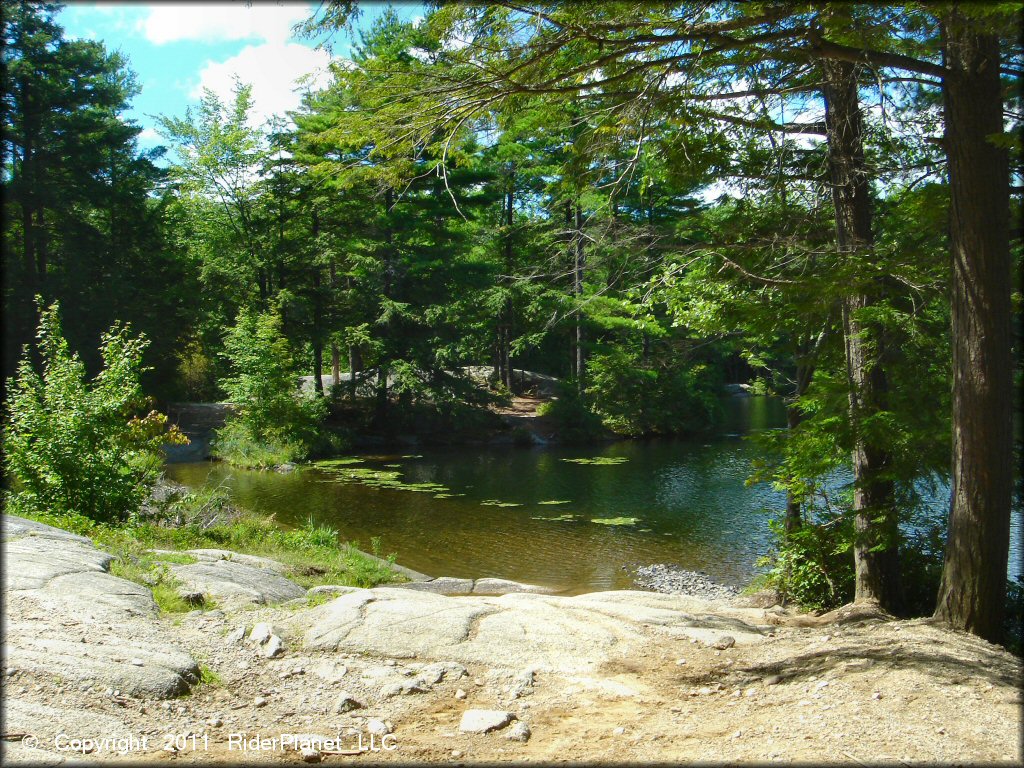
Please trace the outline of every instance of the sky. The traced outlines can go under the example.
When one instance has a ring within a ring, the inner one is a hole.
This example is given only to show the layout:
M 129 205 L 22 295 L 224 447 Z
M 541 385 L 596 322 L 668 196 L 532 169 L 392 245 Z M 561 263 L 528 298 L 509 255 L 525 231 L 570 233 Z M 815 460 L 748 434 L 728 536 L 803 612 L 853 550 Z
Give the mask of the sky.
M 253 85 L 254 117 L 257 125 L 270 116 L 298 107 L 300 99 L 295 80 L 310 74 L 314 85 L 326 83 L 330 54 L 316 48 L 316 41 L 298 39 L 291 34 L 292 26 L 308 17 L 320 3 L 233 0 L 229 2 L 69 3 L 56 17 L 68 37 L 103 41 L 108 49 L 122 52 L 142 89 L 124 115 L 144 129 L 138 138 L 141 150 L 164 144 L 156 132 L 156 115 L 183 117 L 187 107 L 196 104 L 207 87 L 225 99 L 230 98 L 235 75 Z M 358 25 L 363 28 L 384 11 L 388 3 L 364 3 Z M 420 3 L 391 3 L 401 18 L 412 21 L 424 14 Z M 332 40 L 334 58 L 347 56 L 351 42 L 343 32 Z

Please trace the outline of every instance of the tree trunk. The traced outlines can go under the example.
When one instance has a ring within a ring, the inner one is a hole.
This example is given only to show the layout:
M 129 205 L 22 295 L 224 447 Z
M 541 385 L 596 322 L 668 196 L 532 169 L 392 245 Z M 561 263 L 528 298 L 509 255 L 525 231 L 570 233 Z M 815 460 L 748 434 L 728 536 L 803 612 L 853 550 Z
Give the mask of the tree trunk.
M 314 338 L 313 345 L 313 364 L 314 390 L 317 395 L 324 398 L 326 395 L 323 384 L 323 345 L 319 338 Z
M 361 369 L 361 361 L 358 348 L 351 344 L 348 348 L 350 380 L 349 385 L 350 400 L 354 403 L 357 395 L 357 377 Z
M 577 301 L 577 307 L 575 337 L 575 354 L 574 369 L 578 390 L 581 396 L 584 392 L 585 354 L 584 348 L 585 334 L 583 322 L 582 301 L 585 270 L 585 253 L 583 235 L 583 218 L 582 209 L 578 202 L 575 207 L 575 239 L 573 281 L 574 295 Z
M 511 345 L 513 310 L 511 298 L 507 298 L 503 305 L 502 315 L 503 332 L 501 336 L 501 346 L 500 351 L 505 378 L 503 383 L 511 394 L 514 386 L 510 349 Z M 515 169 L 514 163 L 511 167 L 505 204 L 506 221 L 505 252 L 505 266 L 506 274 L 510 281 L 513 269 L 513 239 L 512 235 L 514 203 L 514 196 L 513 185 Z
M 330 346 L 331 356 L 332 380 L 332 386 L 336 387 L 340 385 L 340 355 L 338 347 L 336 343 L 332 342 Z
M 322 299 L 320 266 L 314 260 L 312 280 L 313 286 L 313 318 L 311 338 L 311 344 L 313 352 L 314 384 L 314 392 L 321 397 L 325 396 L 323 381 L 323 303 Z M 318 211 L 314 208 L 311 213 L 311 231 L 312 239 L 315 245 L 320 233 L 320 225 Z M 279 279 L 283 288 L 283 274 Z M 280 237 L 283 244 L 283 229 Z
M 945 118 L 951 205 L 953 394 L 952 497 L 945 559 L 935 615 L 939 619 L 995 642 L 1002 638 L 1013 477 L 1011 310 L 1011 263 L 1009 245 L 1009 171 L 1007 152 L 989 139 L 1003 133 L 999 45 L 997 36 L 980 34 L 954 9 L 943 26 L 948 75 L 945 80 Z
M 898 534 L 893 481 L 885 476 L 889 465 L 889 453 L 864 431 L 865 421 L 887 407 L 887 380 L 882 360 L 885 352 L 881 329 L 875 324 L 862 321 L 862 312 L 874 304 L 882 287 L 870 284 L 843 298 L 842 306 L 851 420 L 854 434 L 852 457 L 855 484 L 853 509 L 854 515 L 855 602 L 871 601 L 892 612 L 901 608 L 898 554 Z M 838 251 L 849 259 L 863 258 L 873 247 L 872 217 L 867 174 L 863 153 L 862 120 L 857 90 L 856 66 L 848 62 L 825 60 L 823 64 L 827 135 L 836 225 Z

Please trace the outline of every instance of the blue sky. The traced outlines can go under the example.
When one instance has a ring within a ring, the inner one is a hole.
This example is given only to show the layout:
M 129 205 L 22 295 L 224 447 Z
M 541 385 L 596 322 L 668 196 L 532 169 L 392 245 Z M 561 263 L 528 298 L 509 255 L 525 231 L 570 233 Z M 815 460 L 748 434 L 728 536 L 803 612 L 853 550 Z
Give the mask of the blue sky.
M 296 78 L 312 74 L 314 83 L 324 83 L 330 55 L 315 49 L 315 42 L 293 38 L 290 27 L 309 16 L 319 3 L 287 2 L 233 2 L 151 3 L 96 3 L 76 2 L 68 4 L 56 17 L 68 37 L 102 40 L 110 50 L 119 50 L 129 61 L 142 89 L 126 115 L 144 129 L 138 140 L 144 150 L 162 143 L 155 131 L 154 115 L 184 116 L 186 107 L 197 102 L 204 86 L 225 97 L 229 97 L 234 74 L 253 84 L 254 110 L 258 121 L 298 106 L 300 96 L 294 92 Z M 398 15 L 411 21 L 424 13 L 420 3 L 392 3 Z M 364 3 L 359 25 L 366 26 L 386 8 L 388 3 Z M 333 57 L 347 56 L 350 40 L 342 33 L 333 40 Z

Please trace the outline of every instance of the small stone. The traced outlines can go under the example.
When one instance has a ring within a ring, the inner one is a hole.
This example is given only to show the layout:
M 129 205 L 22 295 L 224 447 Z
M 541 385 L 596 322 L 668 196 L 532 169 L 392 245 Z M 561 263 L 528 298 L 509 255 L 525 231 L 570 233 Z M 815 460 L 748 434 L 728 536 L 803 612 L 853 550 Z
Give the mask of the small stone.
M 875 700 L 879 700 L 883 698 L 881 692 L 877 692 L 877 691 L 872 694 L 872 699 Z
M 225 636 L 225 643 L 231 645 L 236 645 L 240 643 L 244 640 L 246 629 L 244 625 L 237 627 Z
M 309 746 L 305 746 L 300 749 L 300 757 L 304 762 L 311 763 L 321 762 L 321 753 L 315 748 Z
M 223 725 L 223 721 L 219 718 L 213 717 L 206 720 L 206 724 L 211 727 L 219 727 Z
M 830 684 L 828 680 L 822 680 L 817 683 L 816 686 L 817 689 L 822 689 L 826 687 Z
M 399 683 L 392 683 L 381 688 L 379 692 L 380 698 L 390 698 L 396 696 L 401 695 L 402 691 L 402 685 Z
M 493 710 L 472 709 L 464 712 L 460 722 L 459 731 L 465 733 L 486 733 L 503 728 L 509 724 L 514 718 L 513 714 L 505 711 Z
M 475 678 L 474 680 L 474 684 L 478 686 L 482 686 L 484 685 L 484 681 L 483 680 L 479 678 Z
M 11 667 L 6 670 L 6 675 L 8 676 L 12 676 L 17 672 L 16 668 Z
M 256 697 L 253 703 L 254 707 L 259 708 L 263 707 L 268 703 L 266 698 L 259 696 L 261 697 Z
M 335 702 L 333 711 L 339 714 L 364 707 L 362 703 L 348 692 L 344 691 L 339 694 Z
M 621 726 L 617 727 L 613 729 L 613 734 L 618 736 L 619 735 L 623 735 L 625 732 L 625 728 Z
M 517 721 L 511 727 L 506 735 L 506 738 L 524 743 L 528 741 L 532 735 L 531 730 L 525 722 Z
M 138 658 L 132 658 L 130 662 L 132 665 L 142 667 L 140 666 L 144 666 L 144 663 L 142 659 Z
M 393 732 L 393 727 L 389 722 L 378 719 L 369 719 L 366 724 L 367 731 L 373 735 L 383 736 Z
M 457 749 L 453 749 L 450 754 L 454 758 L 458 758 L 462 756 L 462 752 Z
M 384 666 L 393 667 L 397 666 L 397 661 L 394 659 L 388 659 L 384 661 Z
M 271 624 L 264 622 L 260 622 L 254 626 L 249 636 L 249 640 L 256 644 L 261 645 L 269 641 L 274 634 L 273 629 Z
M 782 682 L 783 678 L 779 674 L 774 674 L 764 678 L 763 682 L 767 686 L 777 685 Z
M 676 660 L 675 664 L 678 666 L 684 665 L 687 663 L 685 658 L 681 658 Z
M 757 692 L 755 688 L 749 688 L 743 692 L 743 696 L 749 698 L 755 696 Z
M 719 650 L 725 650 L 734 646 L 735 644 L 735 639 L 731 636 L 726 635 L 719 638 L 713 645 L 713 647 Z
M 284 648 L 283 642 L 280 637 L 272 634 L 265 643 L 262 652 L 266 658 L 273 658 L 281 654 Z
M 467 694 L 464 689 L 459 688 L 455 693 L 455 698 L 461 700 L 466 698 Z

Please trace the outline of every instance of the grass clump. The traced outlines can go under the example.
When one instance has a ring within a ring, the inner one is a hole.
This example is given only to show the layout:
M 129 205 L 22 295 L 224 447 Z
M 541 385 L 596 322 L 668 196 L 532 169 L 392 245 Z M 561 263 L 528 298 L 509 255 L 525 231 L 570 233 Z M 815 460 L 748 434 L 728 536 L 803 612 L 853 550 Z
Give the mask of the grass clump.
M 112 552 L 115 556 L 110 565 L 111 574 L 149 588 L 160 611 L 165 614 L 184 613 L 199 607 L 208 608 L 212 607 L 212 602 L 206 599 L 199 605 L 187 601 L 181 595 L 182 584 L 171 573 L 167 565 L 150 554 L 133 552 L 134 547 L 121 545 Z M 190 558 L 193 563 L 196 558 Z
M 222 685 L 223 681 L 220 675 L 206 664 L 199 664 L 200 678 L 199 682 L 204 685 L 218 687 Z
M 372 557 L 360 551 L 357 543 L 343 543 L 336 528 L 310 520 L 294 530 L 281 526 L 273 518 L 233 508 L 226 519 L 188 514 L 197 499 L 207 498 L 207 494 L 199 493 L 190 501 L 188 496 L 171 504 L 166 513 L 168 524 L 136 518 L 121 526 L 95 522 L 80 515 L 30 515 L 31 519 L 91 538 L 98 547 L 114 555 L 111 573 L 151 588 L 158 604 L 165 613 L 179 613 L 199 607 L 178 598 L 180 585 L 168 569 L 168 564 L 188 564 L 197 560 L 182 550 L 206 548 L 222 549 L 274 559 L 288 566 L 287 577 L 306 588 L 330 584 L 365 588 L 406 580 L 391 569 L 396 555 L 381 556 L 382 545 L 379 538 L 371 539 Z M 173 526 L 175 520 L 191 521 Z M 173 551 L 153 553 L 153 549 Z M 208 600 L 202 607 L 212 607 Z
M 629 458 L 623 457 L 591 457 L 587 458 L 563 458 L 562 461 L 583 465 L 589 465 L 604 466 L 621 464 L 627 462 Z

